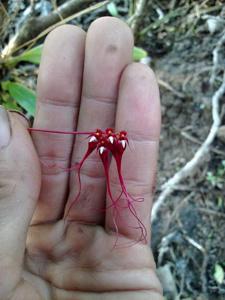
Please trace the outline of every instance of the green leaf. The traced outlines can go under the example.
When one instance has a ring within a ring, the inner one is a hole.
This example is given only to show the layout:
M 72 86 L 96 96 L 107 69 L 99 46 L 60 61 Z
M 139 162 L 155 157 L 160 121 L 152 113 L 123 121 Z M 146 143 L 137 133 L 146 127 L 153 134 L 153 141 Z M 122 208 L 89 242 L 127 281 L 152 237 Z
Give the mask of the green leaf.
M 222 266 L 218 264 L 215 265 L 214 274 L 214 278 L 218 284 L 222 284 L 224 280 L 224 271 Z
M 43 45 L 39 45 L 39 46 L 33 48 L 22 53 L 19 57 L 21 61 L 26 61 L 31 62 L 35 64 L 39 64 L 41 59 L 42 49 L 43 49 Z
M 2 81 L 1 83 L 1 87 L 3 91 L 7 91 L 8 89 L 8 87 L 9 81 Z
M 4 83 L 3 83 L 5 91 L 7 89 L 11 97 L 23 108 L 27 111 L 29 115 L 34 116 L 35 110 L 36 95 L 35 95 L 34 91 L 21 84 L 9 81 Z
M 13 66 L 22 61 L 25 61 L 30 62 L 36 64 L 40 64 L 41 57 L 43 46 L 44 45 L 40 45 L 38 46 L 33 48 L 23 52 L 23 53 L 17 56 L 9 58 L 6 62 L 6 65 Z
M 1 95 L 3 103 L 2 103 L 7 110 L 13 110 L 22 111 L 22 109 L 17 105 L 16 101 L 12 99 L 12 98 L 9 94 L 8 92 L 2 92 Z
M 139 61 L 143 58 L 147 57 L 148 55 L 147 51 L 146 51 L 143 49 L 139 47 L 134 47 L 133 50 L 133 60 L 135 61 Z
M 117 8 L 114 2 L 110 2 L 107 6 L 107 9 L 111 16 L 117 17 L 119 15 L 118 12 Z

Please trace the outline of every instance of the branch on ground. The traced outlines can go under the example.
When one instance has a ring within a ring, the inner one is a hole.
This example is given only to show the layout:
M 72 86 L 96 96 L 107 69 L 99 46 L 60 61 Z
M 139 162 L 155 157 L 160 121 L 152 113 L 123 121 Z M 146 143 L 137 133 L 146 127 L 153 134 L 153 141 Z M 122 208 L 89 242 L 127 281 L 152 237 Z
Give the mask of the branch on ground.
M 135 11 L 131 18 L 128 22 L 133 32 L 135 40 L 138 33 L 138 31 L 139 25 L 141 21 L 141 17 L 143 16 L 144 8 L 145 8 L 146 0 L 138 0 L 135 7 Z
M 225 92 L 225 69 L 223 75 L 223 80 L 219 88 L 213 94 L 211 102 L 212 106 L 212 118 L 213 122 L 207 137 L 190 161 L 189 161 L 172 177 L 162 186 L 162 191 L 153 206 L 152 213 L 152 222 L 156 220 L 159 210 L 162 205 L 167 197 L 175 190 L 178 184 L 189 176 L 193 176 L 201 164 L 202 165 L 204 163 L 211 146 L 214 140 L 217 135 L 218 130 L 221 123 L 220 100 Z M 225 40 L 225 32 L 219 40 L 213 52 L 213 56 L 217 55 Z M 213 58 L 213 62 L 217 64 L 217 59 Z
M 34 39 L 37 36 L 47 28 L 53 25 L 59 21 L 63 18 L 65 18 L 77 12 L 85 5 L 85 7 L 92 2 L 95 2 L 92 0 L 86 0 L 85 2 L 81 0 L 70 0 L 67 1 L 47 16 L 33 17 L 31 16 L 21 28 L 19 32 L 15 34 L 6 47 L 5 47 L 8 51 L 3 50 L 2 52 L 9 56 L 13 53 L 15 49 L 16 49 L 30 40 Z

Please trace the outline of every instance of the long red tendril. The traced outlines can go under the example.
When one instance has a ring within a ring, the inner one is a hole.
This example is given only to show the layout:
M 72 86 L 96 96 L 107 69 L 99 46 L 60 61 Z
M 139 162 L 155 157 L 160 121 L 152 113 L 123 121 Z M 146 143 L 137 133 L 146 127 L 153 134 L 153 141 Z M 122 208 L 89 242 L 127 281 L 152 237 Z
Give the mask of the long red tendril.
M 117 240 L 119 232 L 117 224 L 117 220 L 120 216 L 120 209 L 128 209 L 136 221 L 137 225 L 132 227 L 133 229 L 137 229 L 141 231 L 140 237 L 137 242 L 142 241 L 147 242 L 147 231 L 145 226 L 139 217 L 133 203 L 137 202 L 141 202 L 145 199 L 141 198 L 135 198 L 130 195 L 127 190 L 122 174 L 122 158 L 128 144 L 127 131 L 120 131 L 119 133 L 115 133 L 114 129 L 108 128 L 104 131 L 98 129 L 94 132 L 65 131 L 58 131 L 42 129 L 32 128 L 27 129 L 31 132 L 38 132 L 55 134 L 76 135 L 88 135 L 89 139 L 88 146 L 87 150 L 82 159 L 79 163 L 66 169 L 70 171 L 76 170 L 78 179 L 78 192 L 75 198 L 70 205 L 64 217 L 64 220 L 68 218 L 70 211 L 73 206 L 79 199 L 81 191 L 81 177 L 80 175 L 81 169 L 85 161 L 91 154 L 95 149 L 99 154 L 100 158 L 103 164 L 106 180 L 107 191 L 112 204 L 108 206 L 107 209 L 112 209 L 113 222 L 115 227 L 115 231 L 117 235 Z M 115 159 L 117 169 L 118 177 L 121 188 L 120 195 L 116 198 L 113 197 L 110 184 L 109 170 L 110 162 L 110 155 Z M 125 206 L 121 206 L 121 199 L 123 196 L 123 203 L 125 199 Z

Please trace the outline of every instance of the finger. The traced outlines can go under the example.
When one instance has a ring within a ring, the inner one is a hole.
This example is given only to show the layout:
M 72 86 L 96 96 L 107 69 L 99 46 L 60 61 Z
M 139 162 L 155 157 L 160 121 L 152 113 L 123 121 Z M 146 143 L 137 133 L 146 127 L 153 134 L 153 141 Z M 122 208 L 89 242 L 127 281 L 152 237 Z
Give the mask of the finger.
M 81 83 L 83 70 L 83 58 L 85 39 L 85 33 L 77 27 L 69 25 L 64 25 L 52 31 L 48 36 L 45 42 L 38 80 L 38 99 L 36 116 L 34 123 L 34 127 L 52 130 L 71 131 L 76 127 L 80 98 Z M 67 193 L 68 185 L 68 172 L 63 172 L 62 169 L 68 167 L 73 143 L 73 137 L 68 135 L 59 135 L 33 132 L 32 136 L 42 164 L 42 186 L 40 196 L 33 220 L 33 223 L 37 223 L 59 219 L 62 214 Z
M 108 127 L 114 126 L 116 104 L 117 100 L 119 79 L 124 68 L 131 61 L 132 57 L 133 38 L 130 29 L 125 23 L 118 19 L 109 17 L 97 19 L 90 27 L 87 34 L 86 43 L 82 97 L 78 127 L 78 131 L 95 131 L 97 127 L 104 129 Z M 97 154 L 93 154 L 90 159 L 87 159 L 81 170 L 81 178 L 82 186 L 80 198 L 70 211 L 70 217 L 84 221 L 91 222 L 101 222 L 104 216 L 102 210 L 105 205 L 105 177 L 101 162 Z M 86 151 L 87 145 L 87 141 L 81 138 L 77 138 L 75 145 L 73 156 L 73 162 L 79 162 Z M 67 207 L 70 207 L 71 203 L 75 199 L 78 189 L 78 185 L 75 180 L 76 174 L 72 174 L 70 182 L 71 191 Z
M 0 225 L 1 223 L 0 236 L 1 245 L 0 250 L 0 270 L 4 272 L 4 276 L 1 276 L 0 285 L 0 299 L 8 299 L 9 292 L 14 290 L 20 279 L 21 273 L 21 268 L 23 264 L 23 257 L 25 249 L 25 244 L 27 231 L 39 194 L 41 182 L 41 172 L 38 158 L 27 130 L 27 125 L 25 119 L 21 121 L 22 116 L 16 116 L 14 112 L 10 116 L 0 107 Z
M 144 202 L 137 202 L 133 201 L 130 208 L 126 198 L 123 194 L 118 204 L 118 208 L 120 212 L 120 216 L 115 219 L 115 210 L 113 215 L 113 209 L 107 209 L 106 226 L 108 229 L 115 230 L 115 220 L 119 233 L 138 241 L 142 234 L 141 229 L 146 228 L 146 239 L 149 240 L 150 232 L 150 212 L 152 204 L 152 192 L 155 182 L 157 162 L 158 146 L 161 119 L 160 114 L 160 104 L 158 88 L 154 74 L 147 66 L 141 64 L 133 63 L 127 67 L 123 73 L 120 84 L 119 96 L 116 120 L 116 130 L 127 130 L 131 150 L 128 146 L 124 153 L 122 167 L 122 171 L 127 190 L 132 197 L 136 198 L 144 197 Z M 120 195 L 121 191 L 121 186 L 119 182 L 116 168 L 114 160 L 110 171 L 112 190 L 113 195 Z M 112 204 L 108 198 L 108 205 Z M 136 210 L 137 216 L 133 215 Z M 141 222 L 138 221 L 138 217 Z M 137 229 L 134 228 L 141 227 Z

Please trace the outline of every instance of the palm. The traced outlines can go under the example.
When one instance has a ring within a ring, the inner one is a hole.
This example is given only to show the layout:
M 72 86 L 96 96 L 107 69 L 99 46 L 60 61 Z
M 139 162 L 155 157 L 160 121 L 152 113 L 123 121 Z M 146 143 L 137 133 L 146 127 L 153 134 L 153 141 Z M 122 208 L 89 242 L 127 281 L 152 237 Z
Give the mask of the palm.
M 160 288 L 154 274 L 154 264 L 148 247 L 140 244 L 130 247 L 112 250 L 116 238 L 106 233 L 102 227 L 96 227 L 85 225 L 80 225 L 72 222 L 65 228 L 62 221 L 52 225 L 39 225 L 35 229 L 31 229 L 32 239 L 31 245 L 28 244 L 26 260 L 26 269 L 42 279 L 46 288 L 45 294 L 50 287 L 52 295 L 50 299 L 101 299 L 101 293 L 105 293 L 102 299 L 114 299 L 120 291 L 124 299 L 157 299 L 161 299 L 159 295 Z M 31 281 L 37 286 L 36 279 L 32 276 Z M 26 298 L 25 295 L 23 299 L 36 299 L 33 295 Z M 124 237 L 121 241 L 127 242 Z M 132 292 L 136 290 L 140 291 L 138 293 Z M 37 289 L 31 292 L 36 293 Z M 115 295 L 111 292 L 114 291 Z
M 2 283 L 0 274 L 0 299 L 6 299 L 89 299 L 161 299 L 160 287 L 154 272 L 154 261 L 148 245 L 138 242 L 140 232 L 134 229 L 133 217 L 124 209 L 116 223 L 119 239 L 115 247 L 117 235 L 111 209 L 105 209 L 111 203 L 106 195 L 104 170 L 96 153 L 86 161 L 81 174 L 82 188 L 79 200 L 69 211 L 69 215 L 66 221 L 62 218 L 77 195 L 78 185 L 75 173 L 63 172 L 61 168 L 66 168 L 81 159 L 86 149 L 86 144 L 82 137 L 74 140 L 73 136 L 38 133 L 32 133 L 33 143 L 18 117 L 13 116 L 13 141 L 7 151 L 13 156 L 16 148 L 17 173 L 13 171 L 14 161 L 10 161 L 9 168 L 17 185 L 14 194 L 21 207 L 9 208 L 9 222 L 14 222 L 12 232 L 3 229 L 1 238 L 5 239 L 7 246 L 0 250 L 1 256 L 5 255 L 0 270 L 4 267 L 8 274 Z M 92 131 L 98 128 L 114 127 L 128 131 L 133 150 L 124 154 L 123 171 L 128 190 L 133 196 L 145 196 L 145 203 L 135 203 L 137 212 L 147 229 L 147 239 L 150 240 L 149 223 L 152 194 L 155 176 L 160 120 L 158 93 L 154 77 L 149 69 L 139 64 L 131 64 L 132 38 L 129 30 L 122 22 L 113 18 L 102 18 L 93 24 L 89 30 L 85 40 L 85 33 L 77 28 L 70 26 L 61 27 L 50 34 L 45 45 L 38 81 L 38 103 L 34 126 L 52 130 L 65 130 Z M 118 193 L 119 187 L 113 163 L 110 169 L 111 186 L 114 193 Z M 18 188 L 17 179 L 23 177 Z M 43 162 L 41 173 L 39 161 Z

